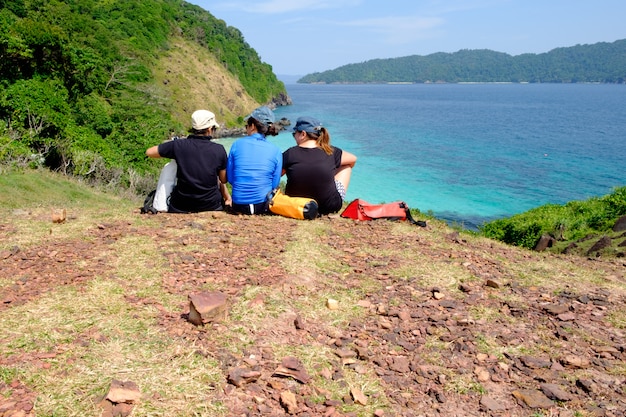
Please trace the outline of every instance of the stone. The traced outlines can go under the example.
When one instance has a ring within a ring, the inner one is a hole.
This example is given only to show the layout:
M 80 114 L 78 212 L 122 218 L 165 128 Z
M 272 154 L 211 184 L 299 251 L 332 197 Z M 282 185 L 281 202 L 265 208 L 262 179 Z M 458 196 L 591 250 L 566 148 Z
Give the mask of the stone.
M 254 382 L 258 380 L 261 376 L 261 372 L 255 371 L 246 368 L 238 367 L 230 370 L 228 376 L 228 382 L 237 387 L 240 387 L 246 384 Z
M 562 389 L 559 385 L 555 384 L 547 383 L 543 383 L 540 387 L 543 393 L 549 398 L 556 401 L 569 401 L 573 399 L 572 395 Z
M 57 224 L 65 222 L 67 217 L 66 213 L 66 209 L 62 209 L 60 210 L 53 210 L 51 214 L 51 219 L 53 223 L 57 223 Z
M 593 244 L 591 248 L 587 251 L 587 255 L 589 255 L 593 253 L 593 252 L 597 252 L 607 247 L 611 246 L 612 241 L 611 238 L 605 235 Z
M 515 398 L 520 402 L 531 408 L 542 408 L 547 409 L 552 407 L 556 404 L 541 392 L 536 390 L 521 389 L 523 390 L 517 390 L 512 393 Z
M 353 387 L 350 392 L 352 398 L 356 404 L 359 404 L 364 406 L 367 405 L 368 401 L 367 395 L 366 397 L 361 390 L 355 387 Z
M 544 310 L 549 313 L 553 315 L 557 315 L 565 313 L 569 311 L 569 305 L 563 304 L 550 304 L 543 306 Z
M 290 391 L 282 391 L 280 394 L 280 402 L 283 407 L 288 414 L 295 414 L 298 409 L 298 405 L 297 400 L 295 394 Z
M 586 358 L 579 356 L 570 354 L 563 357 L 561 361 L 562 365 L 566 367 L 575 368 L 586 368 L 590 366 L 590 361 Z
M 410 372 L 410 362 L 407 357 L 400 356 L 393 358 L 393 359 L 389 366 L 391 370 L 404 374 Z
M 141 398 L 141 394 L 138 387 L 135 383 L 130 381 L 126 381 L 112 380 L 110 388 L 108 393 L 105 398 L 113 403 L 134 403 Z
M 300 382 L 304 384 L 308 383 L 311 379 L 310 375 L 308 374 L 300 360 L 294 357 L 285 357 L 282 361 L 280 366 L 274 371 L 273 376 L 286 377 L 291 377 Z
M 482 396 L 480 402 L 481 408 L 486 411 L 490 411 L 494 412 L 507 410 L 505 406 L 499 402 L 487 396 Z
M 613 227 L 612 230 L 616 232 L 621 231 L 625 231 L 626 229 L 626 215 L 625 215 L 618 218 Z
M 534 249 L 536 251 L 543 251 L 547 249 L 547 248 L 551 248 L 556 242 L 555 238 L 548 234 L 545 234 L 541 236 Z
M 486 286 L 491 288 L 498 289 L 502 286 L 501 285 L 498 281 L 491 279 L 487 279 L 485 283 Z
M 205 292 L 189 295 L 188 298 L 190 302 L 190 311 L 188 320 L 192 323 L 198 326 L 211 322 L 219 321 L 225 319 L 227 315 L 227 308 L 226 295 L 220 292 L 214 291 L 216 292 Z

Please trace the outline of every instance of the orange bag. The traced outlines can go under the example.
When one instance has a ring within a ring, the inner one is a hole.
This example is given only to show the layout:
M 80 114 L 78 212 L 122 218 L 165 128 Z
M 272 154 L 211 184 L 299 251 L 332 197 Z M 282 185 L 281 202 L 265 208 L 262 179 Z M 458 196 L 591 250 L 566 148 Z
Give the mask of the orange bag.
M 272 191 L 268 197 L 269 201 L 269 210 L 273 213 L 286 217 L 298 219 L 306 219 L 311 220 L 316 218 L 318 214 L 318 204 L 314 199 L 302 197 L 291 197 L 282 193 L 280 189 L 277 189 Z

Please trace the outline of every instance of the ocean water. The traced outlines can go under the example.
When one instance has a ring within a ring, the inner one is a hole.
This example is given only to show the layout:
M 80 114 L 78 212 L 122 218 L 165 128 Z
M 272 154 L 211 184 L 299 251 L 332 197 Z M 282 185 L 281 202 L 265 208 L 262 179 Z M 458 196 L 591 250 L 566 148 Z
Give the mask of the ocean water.
M 626 185 L 626 85 L 554 84 L 410 84 L 388 85 L 326 85 L 288 84 L 287 89 L 294 105 L 276 109 L 276 116 L 288 118 L 294 125 L 298 116 L 306 115 L 318 117 L 329 130 L 333 144 L 358 156 L 346 200 L 360 198 L 373 203 L 403 200 L 412 208 L 431 213 L 440 219 L 474 228 L 487 221 L 513 215 L 547 203 L 557 204 L 609 194 L 614 187 Z M 283 150 L 295 145 L 290 130 L 270 139 Z

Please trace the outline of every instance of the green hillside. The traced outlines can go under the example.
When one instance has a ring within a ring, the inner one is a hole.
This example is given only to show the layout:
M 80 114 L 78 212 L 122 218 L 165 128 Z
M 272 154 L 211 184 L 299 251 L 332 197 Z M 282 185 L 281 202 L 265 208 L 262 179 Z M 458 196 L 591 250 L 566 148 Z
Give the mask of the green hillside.
M 560 48 L 541 54 L 525 54 L 514 56 L 489 50 L 463 50 L 453 53 L 436 53 L 424 56 L 417 55 L 388 59 L 377 59 L 347 65 L 331 70 L 304 76 L 297 82 L 304 83 L 378 83 L 401 82 L 417 83 L 444 82 L 448 83 L 471 82 L 518 82 L 541 83 L 574 83 L 583 82 L 606 83 L 624 83 L 626 79 L 626 39 L 608 43 L 603 42 L 590 45 L 577 45 L 572 47 Z
M 145 149 L 168 138 L 173 133 L 182 133 L 187 128 L 190 113 L 197 108 L 207 106 L 216 112 L 219 123 L 233 126 L 258 103 L 279 102 L 286 97 L 285 87 L 247 43 L 238 29 L 230 27 L 201 8 L 179 0 L 51 0 L 0 0 L 0 120 L 0 163 L 34 167 L 45 167 L 106 184 L 139 187 L 143 181 L 150 184 L 159 164 L 144 158 Z

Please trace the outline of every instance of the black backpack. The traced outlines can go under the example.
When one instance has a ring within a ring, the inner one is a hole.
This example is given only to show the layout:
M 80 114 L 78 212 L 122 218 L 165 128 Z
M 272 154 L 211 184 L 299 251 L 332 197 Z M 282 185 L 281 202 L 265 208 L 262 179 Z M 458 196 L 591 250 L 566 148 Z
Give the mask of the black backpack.
M 153 207 L 154 199 L 156 192 L 156 190 L 152 190 L 146 197 L 144 201 L 144 203 L 140 210 L 142 215 L 143 214 L 157 214 L 158 210 Z

